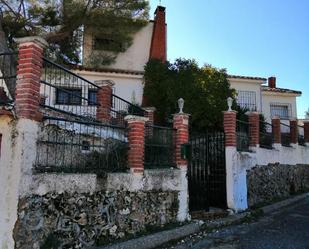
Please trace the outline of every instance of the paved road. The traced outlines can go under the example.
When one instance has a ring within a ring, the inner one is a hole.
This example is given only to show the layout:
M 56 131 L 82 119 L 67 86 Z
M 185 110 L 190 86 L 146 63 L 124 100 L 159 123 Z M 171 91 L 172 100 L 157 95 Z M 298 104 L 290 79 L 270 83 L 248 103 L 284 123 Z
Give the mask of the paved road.
M 256 222 L 248 224 L 244 224 L 228 227 L 214 232 L 208 233 L 205 232 L 191 237 L 177 243 L 176 245 L 167 247 L 167 248 L 184 249 L 188 248 L 197 249 L 309 249 L 309 197 L 298 204 L 275 213 L 262 217 Z

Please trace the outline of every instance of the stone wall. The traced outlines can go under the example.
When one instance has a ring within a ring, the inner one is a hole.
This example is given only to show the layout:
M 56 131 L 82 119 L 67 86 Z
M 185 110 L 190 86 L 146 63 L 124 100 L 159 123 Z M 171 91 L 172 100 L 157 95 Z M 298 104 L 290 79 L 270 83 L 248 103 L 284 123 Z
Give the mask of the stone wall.
M 42 195 L 33 195 L 21 198 L 19 202 L 18 213 L 18 219 L 14 230 L 15 248 L 81 248 L 107 242 L 111 240 L 120 239 L 130 235 L 145 231 L 148 226 L 160 226 L 167 223 L 176 222 L 178 209 L 178 191 L 143 191 L 131 192 L 123 190 L 117 191 L 97 191 L 93 193 L 71 193 L 65 192 L 60 194 L 55 192 Z
M 309 165 L 292 165 L 274 164 L 270 164 L 266 166 L 258 166 L 254 167 L 247 171 L 247 181 L 248 201 L 248 205 L 251 207 L 259 204 L 272 202 L 272 201 L 288 197 L 293 194 L 309 190 Z

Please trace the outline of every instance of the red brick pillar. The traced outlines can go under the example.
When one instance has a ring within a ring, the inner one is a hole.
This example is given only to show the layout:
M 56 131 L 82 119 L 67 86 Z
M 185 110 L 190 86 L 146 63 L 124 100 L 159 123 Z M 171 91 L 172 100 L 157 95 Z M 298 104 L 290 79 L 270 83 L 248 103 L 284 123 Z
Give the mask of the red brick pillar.
M 304 121 L 304 138 L 306 143 L 309 143 L 309 121 Z
M 274 144 L 281 144 L 281 130 L 280 121 L 279 117 L 275 117 L 273 118 L 272 119 L 272 125 L 274 140 Z
M 108 123 L 111 121 L 112 115 L 111 117 L 112 100 L 112 96 L 114 83 L 112 81 L 106 80 L 101 80 L 99 81 L 95 81 L 95 85 L 96 84 L 101 87 L 100 88 L 97 93 L 97 101 L 98 105 L 97 107 L 96 116 L 97 120 L 99 120 L 103 122 Z
M 16 105 L 16 113 L 18 117 L 23 118 L 31 119 L 36 121 L 40 120 L 42 116 L 39 112 L 40 98 L 40 80 L 41 76 L 42 64 L 43 48 L 48 45 L 45 40 L 39 37 L 27 37 L 23 38 L 17 39 L 18 47 L 18 56 L 17 77 L 17 81 L 15 97 Z
M 290 132 L 291 144 L 297 144 L 298 142 L 298 133 L 297 120 L 290 120 Z
M 234 111 L 225 111 L 224 114 L 224 123 L 225 141 L 225 147 L 236 147 L 237 140 L 236 139 L 236 112 Z
M 259 143 L 259 135 L 260 135 L 259 131 L 260 127 L 259 129 L 260 124 L 259 119 L 259 113 L 257 112 L 252 112 L 248 115 L 249 117 L 249 128 L 250 142 L 250 146 L 256 147 Z
M 131 115 L 129 115 L 125 117 L 125 121 L 127 121 L 128 125 L 128 138 L 129 142 L 128 161 L 129 166 L 132 173 L 143 173 L 144 169 L 144 151 L 145 129 L 145 123 L 148 119 L 144 117 L 137 116 Z
M 176 129 L 175 144 L 175 160 L 177 167 L 181 168 L 182 167 L 187 167 L 187 160 L 181 158 L 181 145 L 183 144 L 187 144 L 189 141 L 189 114 L 179 113 L 178 114 L 174 114 L 173 121 L 173 128 Z
M 146 107 L 142 109 L 146 110 L 145 111 L 145 117 L 149 118 L 148 119 L 148 121 L 146 123 L 147 127 L 148 126 L 146 130 L 146 135 L 148 136 L 152 136 L 153 134 L 153 129 L 150 127 L 154 125 L 154 115 L 156 108 L 154 107 Z

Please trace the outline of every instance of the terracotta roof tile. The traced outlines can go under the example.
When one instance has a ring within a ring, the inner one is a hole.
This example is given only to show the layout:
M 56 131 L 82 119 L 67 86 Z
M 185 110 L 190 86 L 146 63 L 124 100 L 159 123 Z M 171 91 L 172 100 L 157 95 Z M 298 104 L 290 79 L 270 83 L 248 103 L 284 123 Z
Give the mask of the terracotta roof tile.
M 288 89 L 282 88 L 271 88 L 267 86 L 262 86 L 262 91 L 271 92 L 284 93 L 299 94 L 299 95 L 303 93 L 300 91 Z
M 257 80 L 261 80 L 265 81 L 268 79 L 261 77 L 246 76 L 234 75 L 228 75 L 228 78 L 242 79 Z

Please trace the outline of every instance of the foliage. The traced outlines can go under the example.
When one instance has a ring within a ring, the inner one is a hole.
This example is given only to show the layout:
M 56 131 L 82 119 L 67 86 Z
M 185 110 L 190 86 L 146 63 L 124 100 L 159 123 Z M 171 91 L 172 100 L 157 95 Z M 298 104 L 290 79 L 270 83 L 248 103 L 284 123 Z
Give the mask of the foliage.
M 308 119 L 309 119 L 309 109 L 308 107 L 308 111 L 305 112 L 305 118 Z
M 165 124 L 169 122 L 172 114 L 178 112 L 177 100 L 182 97 L 185 101 L 184 108 L 185 112 L 191 114 L 191 118 L 192 125 L 195 130 L 212 129 L 222 126 L 223 117 L 222 112 L 227 109 L 227 97 L 232 96 L 234 92 L 230 88 L 225 69 L 216 69 L 210 65 L 199 67 L 195 60 L 178 59 L 173 63 L 163 63 L 158 60 L 151 60 L 145 67 L 145 81 L 144 94 L 147 100 L 147 105 L 157 107 L 157 119 L 158 123 Z
M 125 44 L 120 47 L 109 48 L 108 59 L 105 61 L 100 60 L 100 64 L 111 63 L 117 53 L 125 51 L 132 41 L 132 34 L 145 25 L 148 18 L 148 1 L 144 0 L 56 0 L 52 1 L 44 0 L 22 0 L 18 1 L 12 0 L 0 0 L 0 7 L 1 14 L 0 19 L 0 26 L 5 33 L 7 45 L 11 48 L 16 48 L 15 38 L 20 37 L 38 35 L 42 36 L 48 41 L 50 45 L 47 51 L 49 55 L 53 55 L 59 62 L 68 63 L 80 63 L 81 46 L 83 39 L 83 31 L 88 28 L 92 30 L 93 35 L 101 39 L 107 39 L 115 41 L 116 44 Z M 102 58 L 105 55 L 101 54 Z

